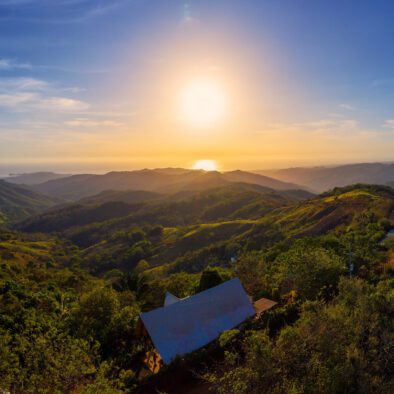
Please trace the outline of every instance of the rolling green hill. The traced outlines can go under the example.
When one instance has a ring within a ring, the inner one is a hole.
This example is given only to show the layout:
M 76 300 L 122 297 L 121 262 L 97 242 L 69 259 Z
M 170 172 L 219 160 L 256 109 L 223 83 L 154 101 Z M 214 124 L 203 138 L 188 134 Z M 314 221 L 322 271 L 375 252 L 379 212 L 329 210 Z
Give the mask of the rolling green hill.
M 22 186 L 16 185 L 0 180 L 0 222 L 14 222 L 25 219 L 30 216 L 41 212 L 60 203 L 60 200 L 52 197 L 47 196 Z
M 286 195 L 255 185 L 238 184 L 218 188 L 208 192 L 180 193 L 167 200 L 158 200 L 135 204 L 107 203 L 100 205 L 75 205 L 40 215 L 23 223 L 19 228 L 25 231 L 56 231 L 80 247 L 89 267 L 95 272 L 104 272 L 111 269 L 133 270 L 141 259 L 146 260 L 151 270 L 168 272 L 177 271 L 199 272 L 209 264 L 226 265 L 233 256 L 247 250 L 260 250 L 291 239 L 343 233 L 352 228 L 361 228 L 368 220 L 381 221 L 389 217 L 394 207 L 394 191 L 387 187 L 360 185 L 340 189 L 303 201 L 295 200 Z
M 68 205 L 60 209 L 47 212 L 27 220 L 20 224 L 18 228 L 24 231 L 35 231 L 42 232 L 63 231 L 71 227 L 82 226 L 114 219 L 109 225 L 112 231 L 115 227 L 148 224 L 159 224 L 167 226 L 187 225 L 197 223 L 212 222 L 218 220 L 257 218 L 273 209 L 299 200 L 287 192 L 278 192 L 271 189 L 256 185 L 242 184 L 226 184 L 226 186 L 216 188 L 208 191 L 180 192 L 170 196 L 163 196 L 150 192 L 138 192 L 141 202 L 127 203 L 119 200 L 137 200 L 135 192 L 106 192 L 94 197 L 82 200 L 77 204 Z M 114 199 L 114 201 L 100 203 L 108 199 Z M 143 201 L 146 196 L 147 200 Z
M 236 254 L 243 250 L 259 250 L 269 248 L 278 242 L 307 237 L 315 237 L 330 234 L 343 234 L 352 229 L 356 231 L 364 231 L 368 223 L 373 222 L 380 223 L 388 220 L 394 207 L 394 193 L 390 188 L 360 185 L 336 190 L 309 200 L 274 209 L 258 219 L 251 220 L 229 221 L 197 225 L 191 227 L 171 229 L 165 229 L 163 240 L 164 247 L 159 246 L 152 260 L 155 265 L 172 264 L 166 270 L 197 272 L 210 264 L 226 264 L 233 253 Z M 375 233 L 376 239 L 382 238 L 384 234 L 384 229 Z

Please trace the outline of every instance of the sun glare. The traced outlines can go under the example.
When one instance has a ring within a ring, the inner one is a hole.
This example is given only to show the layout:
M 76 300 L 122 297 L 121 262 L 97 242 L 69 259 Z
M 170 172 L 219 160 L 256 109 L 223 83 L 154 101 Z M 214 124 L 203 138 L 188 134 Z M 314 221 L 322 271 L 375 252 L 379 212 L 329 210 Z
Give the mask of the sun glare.
M 209 80 L 199 80 L 193 82 L 184 88 L 180 96 L 180 105 L 182 120 L 193 127 L 211 127 L 217 124 L 224 117 L 226 104 L 225 95 L 219 84 Z
M 217 170 L 217 166 L 215 161 L 211 160 L 199 160 L 194 164 L 193 169 L 198 170 L 211 171 L 215 171 Z

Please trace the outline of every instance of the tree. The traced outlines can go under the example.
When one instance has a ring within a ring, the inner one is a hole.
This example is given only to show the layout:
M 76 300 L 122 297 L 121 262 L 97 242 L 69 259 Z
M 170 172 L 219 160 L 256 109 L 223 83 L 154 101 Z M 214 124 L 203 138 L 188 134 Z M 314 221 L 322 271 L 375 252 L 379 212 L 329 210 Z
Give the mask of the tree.
M 77 335 L 84 338 L 92 338 L 103 344 L 107 342 L 111 327 L 111 324 L 115 316 L 118 312 L 120 308 L 120 304 L 116 293 L 113 289 L 105 287 L 99 287 L 86 294 L 81 297 L 78 307 L 74 310 L 72 322 L 76 329 Z
M 337 285 L 340 276 L 346 272 L 346 267 L 344 261 L 337 255 L 321 247 L 309 247 L 297 244 L 287 252 L 280 254 L 274 262 L 274 278 L 282 294 L 286 294 L 292 291 L 296 291 L 302 299 L 315 299 L 320 295 L 330 295 Z
M 223 280 L 221 276 L 218 271 L 218 270 L 210 268 L 206 268 L 202 273 L 197 291 L 198 292 L 200 292 L 221 284 Z
M 293 326 L 288 326 L 282 330 L 277 338 L 270 339 L 264 331 L 252 331 L 247 334 L 240 349 L 226 351 L 224 361 L 214 372 L 207 373 L 205 377 L 220 393 L 238 393 L 257 394 L 262 392 L 277 393 L 321 394 L 342 393 L 392 393 L 394 386 L 394 381 L 392 373 L 394 340 L 393 336 L 394 320 L 388 316 L 393 315 L 393 280 L 382 281 L 375 287 L 359 279 L 342 278 L 338 286 L 339 294 L 330 304 L 318 301 L 304 303 L 300 318 Z
M 75 339 L 60 332 L 53 327 L 43 334 L 38 327 L 31 327 L 28 341 L 26 336 L 16 336 L 12 341 L 10 337 L 1 339 L 0 348 L 0 392 L 21 392 L 34 394 L 39 393 L 72 392 L 94 374 L 95 370 L 94 362 L 97 356 L 96 348 L 90 346 L 86 340 Z M 4 339 L 8 340 L 6 344 Z
M 248 294 L 256 298 L 257 298 L 261 295 L 268 290 L 265 278 L 265 266 L 262 255 L 256 252 L 250 252 L 241 256 L 238 261 L 235 268 L 237 276 L 238 276 L 246 290 Z
M 138 273 L 140 273 L 150 268 L 150 264 L 145 260 L 143 259 L 141 260 L 140 260 L 135 268 L 135 272 Z

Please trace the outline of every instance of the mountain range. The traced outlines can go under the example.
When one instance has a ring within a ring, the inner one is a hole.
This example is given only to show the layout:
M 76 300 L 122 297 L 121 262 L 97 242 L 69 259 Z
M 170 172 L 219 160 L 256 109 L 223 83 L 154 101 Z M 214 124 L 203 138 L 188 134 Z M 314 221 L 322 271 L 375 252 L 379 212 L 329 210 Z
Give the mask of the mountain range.
M 328 167 L 296 168 L 250 172 L 237 170 L 226 172 L 195 170 L 176 168 L 148 169 L 134 171 L 112 172 L 103 175 L 89 174 L 69 175 L 44 172 L 12 176 L 0 181 L 0 222 L 16 222 L 41 213 L 60 204 L 78 203 L 82 206 L 104 206 L 105 204 L 117 202 L 117 207 L 112 206 L 108 213 L 98 216 L 105 220 L 131 213 L 131 205 L 171 202 L 194 197 L 200 193 L 222 188 L 229 191 L 233 194 L 234 188 L 240 187 L 243 192 L 254 193 L 261 195 L 275 195 L 281 199 L 285 198 L 289 201 L 300 201 L 313 197 L 312 190 L 318 193 L 325 191 L 358 183 L 379 184 L 394 187 L 394 164 L 372 163 Z
M 301 189 L 303 188 L 295 184 L 274 179 L 266 176 L 243 171 L 219 172 L 215 171 L 209 172 L 198 170 L 172 169 L 143 169 L 145 170 L 122 172 L 112 172 L 102 175 L 82 174 L 48 181 L 34 186 L 36 191 L 56 197 L 75 201 L 80 199 L 95 195 L 104 191 L 111 190 L 124 191 L 129 190 L 141 190 L 154 192 L 162 194 L 173 194 L 181 192 L 206 190 L 217 187 L 239 182 L 244 183 L 254 184 L 276 190 L 290 190 Z
M 52 180 L 63 178 L 70 176 L 70 174 L 61 174 L 50 172 L 34 172 L 36 173 L 13 174 L 11 174 L 7 177 L 2 179 L 10 183 L 18 184 L 23 185 L 36 185 Z
M 394 163 L 362 163 L 360 164 L 353 164 L 337 166 L 302 168 L 303 167 L 273 170 L 266 170 L 254 171 L 257 173 L 280 180 L 284 182 L 292 182 L 306 187 L 315 192 L 321 192 L 329 190 L 335 187 L 341 187 L 359 183 L 385 185 L 394 185 Z

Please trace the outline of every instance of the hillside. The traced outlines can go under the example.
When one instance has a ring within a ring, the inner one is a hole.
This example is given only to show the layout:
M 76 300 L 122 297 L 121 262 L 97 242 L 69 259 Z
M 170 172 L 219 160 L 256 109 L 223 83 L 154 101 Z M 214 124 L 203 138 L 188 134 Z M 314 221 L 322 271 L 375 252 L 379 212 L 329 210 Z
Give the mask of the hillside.
M 13 222 L 24 219 L 32 215 L 37 214 L 61 202 L 59 200 L 39 193 L 18 185 L 16 185 L 0 180 L 0 222 Z
M 165 269 L 176 272 L 185 270 L 189 272 L 197 272 L 213 262 L 219 262 L 224 263 L 229 260 L 231 253 L 239 254 L 239 250 L 258 250 L 270 247 L 277 243 L 299 238 L 320 236 L 330 234 L 342 234 L 351 229 L 364 231 L 370 219 L 377 222 L 389 218 L 394 206 L 394 193 L 391 189 L 359 185 L 359 186 L 346 188 L 305 201 L 273 210 L 256 220 L 236 220 L 197 225 L 192 227 L 165 229 L 163 242 L 164 246 L 153 259 L 154 264 L 176 261 L 170 266 Z M 375 234 L 377 238 L 385 236 L 383 232 Z
M 85 205 L 96 204 L 101 204 L 109 202 L 121 202 L 130 204 L 133 203 L 137 203 L 155 200 L 163 198 L 163 195 L 154 192 L 144 191 L 126 191 L 106 190 L 96 195 L 84 198 L 78 202 Z
M 111 219 L 119 218 L 117 222 L 123 222 L 127 225 L 138 224 L 159 224 L 167 226 L 175 226 L 222 220 L 257 218 L 271 210 L 299 200 L 299 194 L 293 197 L 290 192 L 278 192 L 271 189 L 256 185 L 242 184 L 225 184 L 226 186 L 213 188 L 208 191 L 183 191 L 167 196 L 160 195 L 150 192 L 104 192 L 94 197 L 84 199 L 76 204 L 71 204 L 59 209 L 47 212 L 35 217 L 29 218 L 17 227 L 24 231 L 36 231 L 40 232 L 63 231 L 72 227 L 102 222 Z M 212 175 L 217 174 L 208 174 L 209 179 Z M 138 202 L 137 196 L 141 197 Z M 134 204 L 130 199 L 135 200 Z M 123 202 L 129 199 L 130 202 Z
M 112 172 L 102 175 L 76 175 L 69 177 L 50 181 L 34 186 L 37 191 L 57 197 L 72 200 L 77 200 L 94 195 L 107 190 L 126 191 L 124 190 L 135 191 L 149 191 L 153 192 L 171 194 L 188 191 L 200 191 L 214 188 L 236 182 L 251 183 L 278 190 L 299 189 L 303 189 L 301 187 L 272 179 L 267 177 L 240 171 L 230 173 L 208 172 L 197 170 L 167 169 L 161 169 L 124 172 Z
M 237 171 L 226 172 L 222 175 L 225 179 L 231 182 L 240 182 L 260 185 L 261 186 L 268 187 L 277 190 L 285 190 L 300 189 L 300 186 L 294 183 L 282 182 L 278 180 L 273 178 L 244 171 L 237 170 Z
M 171 201 L 159 201 L 130 205 L 115 204 L 111 218 L 107 221 L 111 205 L 88 206 L 76 205 L 44 214 L 21 224 L 20 229 L 27 231 L 57 231 L 83 249 L 88 266 L 95 272 L 102 272 L 112 268 L 133 269 L 141 258 L 146 260 L 150 266 L 171 271 L 198 272 L 210 264 L 227 264 L 232 255 L 248 250 L 259 250 L 290 239 L 344 232 L 349 228 L 362 228 L 364 218 L 371 214 L 375 221 L 389 218 L 394 206 L 394 191 L 389 188 L 359 185 L 341 189 L 304 201 L 291 199 L 274 191 L 268 192 L 256 186 L 237 185 L 224 187 L 186 197 L 171 198 Z M 135 231 L 141 231 L 137 237 L 138 241 L 133 241 Z
M 247 382 L 247 392 L 261 393 L 268 387 L 281 387 L 277 392 L 286 392 L 287 383 L 279 372 L 274 382 L 262 372 L 258 390 L 251 391 L 254 383 L 242 368 L 254 369 L 269 356 L 270 363 L 292 372 L 294 361 L 306 364 L 306 373 L 296 370 L 294 380 L 308 376 L 312 367 L 309 355 L 328 364 L 344 362 L 350 347 L 362 355 L 367 341 L 369 355 L 377 365 L 374 374 L 379 382 L 391 379 L 391 372 L 385 370 L 389 350 L 386 341 L 391 331 L 392 293 L 390 246 L 380 242 L 389 228 L 394 206 L 394 190 L 387 187 L 360 185 L 342 188 L 302 201 L 261 186 L 239 183 L 201 192 L 183 191 L 169 197 L 138 193 L 109 191 L 88 200 L 53 210 L 24 223 L 36 226 L 33 231 L 46 231 L 48 226 L 57 226 L 56 238 L 49 234 L 28 234 L 0 230 L 0 323 L 1 345 L 0 381 L 24 391 L 37 392 L 37 387 L 47 387 L 47 392 L 97 392 L 128 392 L 133 393 L 168 392 L 196 393 L 196 389 L 221 388 L 223 393 L 231 392 L 232 385 Z M 219 283 L 237 276 L 254 301 L 264 296 L 279 303 L 275 309 L 237 329 L 227 332 L 207 347 L 178 360 L 154 376 L 139 376 L 142 355 L 151 349 L 135 335 L 139 313 L 162 306 L 167 290 L 178 297 L 187 297 L 214 285 L 203 278 L 213 278 Z M 105 199 L 135 197 L 149 200 L 130 203 Z M 348 279 L 349 244 L 352 252 L 353 277 Z M 235 367 L 227 357 L 238 360 Z M 375 335 L 377 328 L 382 335 L 381 340 Z M 227 373 L 236 367 L 237 375 Z
M 342 187 L 358 183 L 386 185 L 390 183 L 394 184 L 394 164 L 372 163 L 366 163 L 364 164 L 355 164 L 327 167 L 299 168 L 294 168 L 274 170 L 256 171 L 257 173 L 272 177 L 285 182 L 291 182 L 306 186 L 312 190 L 319 192 L 327 191 L 335 187 Z

